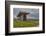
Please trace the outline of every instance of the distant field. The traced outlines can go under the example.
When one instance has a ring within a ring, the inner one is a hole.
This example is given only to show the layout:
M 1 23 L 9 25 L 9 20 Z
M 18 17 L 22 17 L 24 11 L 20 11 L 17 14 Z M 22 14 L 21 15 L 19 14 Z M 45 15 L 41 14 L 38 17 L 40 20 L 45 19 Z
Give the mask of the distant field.
M 35 27 L 39 25 L 39 20 L 35 20 L 25 21 L 14 20 L 13 26 L 15 27 L 13 28 L 18 27 Z

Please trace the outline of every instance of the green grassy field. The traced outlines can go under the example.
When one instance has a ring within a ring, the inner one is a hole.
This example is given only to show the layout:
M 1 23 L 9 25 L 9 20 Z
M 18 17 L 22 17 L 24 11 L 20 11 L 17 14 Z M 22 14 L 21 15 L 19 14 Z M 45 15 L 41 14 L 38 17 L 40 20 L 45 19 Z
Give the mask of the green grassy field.
M 39 25 L 39 21 L 38 20 L 34 20 L 26 21 L 20 21 L 16 20 L 15 22 L 15 19 L 13 24 L 14 28 L 17 27 L 35 27 Z

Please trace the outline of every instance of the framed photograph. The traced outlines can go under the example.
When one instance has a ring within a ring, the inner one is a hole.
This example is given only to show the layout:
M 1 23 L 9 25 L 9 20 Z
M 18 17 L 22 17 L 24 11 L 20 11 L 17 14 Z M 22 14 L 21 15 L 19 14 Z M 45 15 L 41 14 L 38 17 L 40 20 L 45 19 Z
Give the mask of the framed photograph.
M 10 35 L 23 34 L 31 34 L 44 33 L 45 31 L 45 3 L 37 2 L 26 2 L 14 1 L 5 1 L 5 29 L 6 35 Z

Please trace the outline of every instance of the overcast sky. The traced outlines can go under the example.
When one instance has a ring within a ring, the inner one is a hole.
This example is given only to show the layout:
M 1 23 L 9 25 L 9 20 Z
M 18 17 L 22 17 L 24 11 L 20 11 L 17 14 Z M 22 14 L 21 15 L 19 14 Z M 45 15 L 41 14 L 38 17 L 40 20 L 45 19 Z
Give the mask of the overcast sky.
M 13 8 L 13 14 L 14 18 L 17 18 L 17 14 L 18 15 L 20 11 L 25 11 L 29 13 L 27 16 L 27 19 L 39 19 L 39 9 L 35 9 L 27 8 Z

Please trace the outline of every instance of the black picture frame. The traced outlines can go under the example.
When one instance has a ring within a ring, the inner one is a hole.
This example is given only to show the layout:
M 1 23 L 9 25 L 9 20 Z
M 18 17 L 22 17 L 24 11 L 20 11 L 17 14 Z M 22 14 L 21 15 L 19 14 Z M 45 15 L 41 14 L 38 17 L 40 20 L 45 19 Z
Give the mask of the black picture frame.
M 5 35 L 14 35 L 25 34 L 36 34 L 41 33 L 45 33 L 45 3 L 39 2 L 24 2 L 20 1 L 22 2 L 18 1 L 5 1 Z M 17 3 L 27 4 L 31 5 L 29 4 L 41 5 L 43 5 L 42 9 L 43 7 L 42 11 L 43 15 L 42 14 L 43 18 L 43 24 L 42 22 L 43 26 L 42 28 L 44 29 L 42 31 L 38 31 L 28 32 L 21 32 L 15 33 L 17 32 L 9 33 L 9 28 L 10 30 L 9 25 L 10 21 L 9 23 L 10 18 L 9 20 L 10 15 L 9 17 L 10 13 L 10 11 L 9 7 L 10 9 L 9 5 L 12 4 L 16 4 Z

